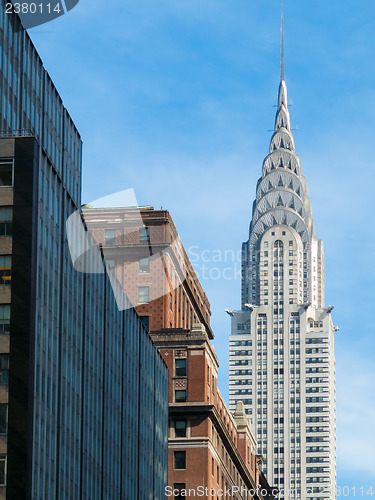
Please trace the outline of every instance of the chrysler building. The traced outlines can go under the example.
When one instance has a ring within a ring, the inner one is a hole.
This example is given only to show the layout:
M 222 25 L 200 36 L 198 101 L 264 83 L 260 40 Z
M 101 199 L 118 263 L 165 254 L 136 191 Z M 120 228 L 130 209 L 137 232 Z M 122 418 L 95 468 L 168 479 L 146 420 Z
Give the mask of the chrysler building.
M 306 500 L 336 499 L 335 363 L 334 358 L 334 332 L 338 329 L 333 326 L 331 316 L 332 306 L 325 307 L 323 242 L 316 237 L 306 180 L 302 173 L 300 159 L 296 153 L 290 121 L 284 70 L 284 37 L 282 19 L 281 54 L 281 72 L 274 132 L 271 138 L 269 152 L 263 163 L 262 174 L 257 183 L 248 240 L 242 246 L 242 311 L 229 311 L 232 321 L 230 341 L 230 409 L 234 412 L 237 401 L 242 400 L 253 424 L 258 442 L 258 453 L 264 457 L 264 469 L 269 483 L 280 488 L 280 498 Z

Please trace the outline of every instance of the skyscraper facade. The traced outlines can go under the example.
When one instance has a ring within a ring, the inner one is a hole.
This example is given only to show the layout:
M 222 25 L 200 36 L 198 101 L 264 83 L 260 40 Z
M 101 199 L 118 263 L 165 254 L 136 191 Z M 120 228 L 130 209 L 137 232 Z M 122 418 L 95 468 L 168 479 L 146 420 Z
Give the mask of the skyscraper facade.
M 290 123 L 284 69 L 283 27 L 282 28 L 281 73 L 274 133 L 271 139 L 269 153 L 263 162 L 262 175 L 257 184 L 248 241 L 242 245 L 242 311 L 232 312 L 232 328 L 230 342 L 230 409 L 234 411 L 237 401 L 242 399 L 255 427 L 259 450 L 265 459 L 265 472 L 270 483 L 280 487 L 281 498 L 316 500 L 335 498 L 336 478 L 335 437 L 335 391 L 334 328 L 331 317 L 332 307 L 324 306 L 324 264 L 323 243 L 315 235 L 311 206 L 305 178 L 302 173 L 300 160 L 296 152 Z
M 163 498 L 167 467 L 168 381 L 167 368 L 135 311 L 130 307 L 119 308 L 113 292 L 115 281 L 109 279 L 106 273 L 86 274 L 76 271 L 71 261 L 65 227 L 67 218 L 81 207 L 81 138 L 26 31 L 22 29 L 18 15 L 5 15 L 5 2 L 0 0 L 0 475 L 0 499 L 94 499 Z M 104 271 L 102 259 L 96 263 Z

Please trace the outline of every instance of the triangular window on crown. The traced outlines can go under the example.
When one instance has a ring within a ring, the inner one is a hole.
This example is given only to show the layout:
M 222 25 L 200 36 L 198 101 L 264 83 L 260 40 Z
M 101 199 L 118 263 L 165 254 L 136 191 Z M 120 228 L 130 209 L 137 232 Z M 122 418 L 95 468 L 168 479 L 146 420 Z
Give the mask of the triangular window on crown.
M 295 208 L 294 200 L 292 197 L 291 203 L 290 201 L 289 208 L 290 208 L 294 210 Z
M 268 189 L 269 190 L 273 189 L 273 187 L 270 181 L 269 180 Z
M 284 141 L 281 137 L 280 142 L 280 148 L 285 148 L 284 143 Z
M 297 229 L 297 223 L 295 220 L 291 225 L 292 228 Z
M 277 204 L 277 206 L 283 206 L 283 201 L 281 197 L 282 196 L 279 196 Z
M 288 169 L 292 170 L 291 160 L 290 160 L 287 167 Z
M 287 218 L 285 214 L 283 221 L 282 222 L 283 225 L 287 225 Z
M 280 168 L 284 168 L 284 166 L 282 156 L 280 156 L 280 161 L 279 166 Z
M 294 189 L 293 186 L 293 182 L 291 179 L 288 187 L 288 188 L 292 190 Z
M 284 187 L 284 185 L 281 176 L 278 184 L 278 187 Z
M 296 192 L 299 197 L 301 194 L 299 186 Z
M 268 210 L 272 208 L 269 202 L 268 201 L 267 199 L 266 202 L 266 210 Z

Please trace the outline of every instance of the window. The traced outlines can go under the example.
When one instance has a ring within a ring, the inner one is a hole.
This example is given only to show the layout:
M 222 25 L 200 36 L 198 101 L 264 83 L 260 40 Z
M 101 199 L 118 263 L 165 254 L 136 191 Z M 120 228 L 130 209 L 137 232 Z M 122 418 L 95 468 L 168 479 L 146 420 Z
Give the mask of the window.
M 9 374 L 9 355 L 4 354 L 0 354 L 0 385 L 3 385 L 8 384 Z
M 10 305 L 0 305 L 0 334 L 9 334 L 10 332 Z
M 186 367 L 186 358 L 175 359 L 175 375 L 178 376 L 186 376 L 187 372 Z
M 139 230 L 139 234 L 140 242 L 143 243 L 148 243 L 150 239 L 149 232 L 149 228 L 147 227 L 141 227 Z
M 142 286 L 138 287 L 138 303 L 140 304 L 144 304 L 149 303 L 149 287 L 147 286 Z
M 7 434 L 8 426 L 8 406 L 6 405 L 0 405 L 0 434 Z
M 0 236 L 11 236 L 12 234 L 12 225 L 13 211 L 12 207 L 1 207 L 0 210 Z
M 185 500 L 186 498 L 185 492 L 186 490 L 186 484 L 184 483 L 174 483 L 174 498 L 178 500 Z
M 174 461 L 175 469 L 186 469 L 186 451 L 175 451 L 174 454 Z
M 2 486 L 6 485 L 6 459 L 7 461 L 6 455 L 0 455 L 0 486 Z
M 149 316 L 140 316 L 140 319 L 143 324 L 148 331 L 149 328 Z
M 145 258 L 140 258 L 139 261 L 139 273 L 149 273 L 149 258 L 147 257 Z
M 11 283 L 11 256 L 9 255 L 1 256 L 0 257 L 0 284 L 6 285 Z
M 186 420 L 176 420 L 175 423 L 175 437 L 186 437 Z
M 175 393 L 175 402 L 186 402 L 186 390 L 176 390 Z
M 2 186 L 6 187 L 9 186 L 13 186 L 13 162 L 8 160 L 3 160 L 1 161 L 0 162 L 0 187 Z
M 115 242 L 115 230 L 111 229 L 107 229 L 106 231 L 105 229 L 105 243 L 108 244 L 114 244 Z

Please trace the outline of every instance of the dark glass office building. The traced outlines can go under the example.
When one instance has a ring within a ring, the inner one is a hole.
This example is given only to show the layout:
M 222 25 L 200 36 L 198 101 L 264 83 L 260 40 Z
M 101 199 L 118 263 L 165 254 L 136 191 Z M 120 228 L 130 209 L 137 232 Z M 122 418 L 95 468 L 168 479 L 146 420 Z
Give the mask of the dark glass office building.
M 81 139 L 27 33 L 19 28 L 19 18 L 5 14 L 5 2 L 0 0 L 0 340 L 0 499 L 76 500 L 163 499 L 166 481 L 167 459 L 168 378 L 166 366 L 132 307 L 119 311 L 108 275 L 78 273 L 73 267 L 66 238 L 65 224 L 68 217 L 80 207 L 81 175 Z

